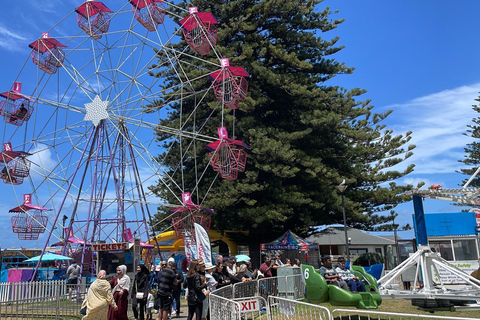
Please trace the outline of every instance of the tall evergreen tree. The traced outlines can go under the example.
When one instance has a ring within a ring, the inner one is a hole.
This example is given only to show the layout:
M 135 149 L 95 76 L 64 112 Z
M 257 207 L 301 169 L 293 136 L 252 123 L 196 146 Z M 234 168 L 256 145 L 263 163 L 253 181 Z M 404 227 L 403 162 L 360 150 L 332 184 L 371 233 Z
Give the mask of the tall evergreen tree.
M 407 146 L 412 134 L 396 135 L 382 123 L 391 112 L 375 114 L 369 100 L 361 101 L 356 100 L 366 91 L 359 89 L 347 90 L 334 86 L 328 86 L 328 80 L 339 74 L 349 74 L 354 70 L 337 61 L 332 56 L 344 47 L 337 44 L 339 38 L 328 34 L 344 21 L 329 18 L 332 12 L 329 8 L 320 8 L 321 0 L 241 0 L 233 1 L 211 0 L 195 0 L 190 3 L 179 3 L 182 7 L 195 6 L 204 11 L 210 11 L 219 20 L 218 49 L 224 57 L 230 58 L 231 65 L 245 67 L 252 76 L 249 80 L 249 97 L 236 113 L 235 138 L 251 145 L 246 171 L 235 181 L 217 180 L 205 199 L 204 206 L 216 209 L 213 227 L 222 230 L 237 229 L 250 231 L 250 252 L 255 257 L 261 242 L 270 241 L 288 228 L 304 236 L 315 230 L 313 226 L 342 222 L 341 196 L 335 188 L 344 178 L 349 186 L 345 192 L 345 204 L 349 226 L 372 228 L 372 223 L 383 222 L 376 213 L 394 208 L 398 204 L 408 199 L 402 194 L 413 186 L 398 186 L 394 181 L 413 171 L 413 164 L 398 172 L 393 167 L 412 155 L 413 145 Z M 168 150 L 175 148 L 169 135 L 159 131 L 159 139 Z M 161 124 L 179 123 L 179 105 Z M 150 188 L 163 198 L 170 198 L 164 184 Z M 205 194 L 215 176 L 210 171 L 204 185 L 197 188 Z M 194 177 L 193 165 L 184 161 L 183 165 L 190 178 Z M 199 161 L 207 161 L 205 154 Z M 218 57 L 206 56 L 214 61 Z M 178 168 L 171 167 L 172 174 Z M 198 111 L 208 113 L 213 110 Z
M 463 181 L 462 186 L 467 182 L 480 166 L 480 141 L 478 140 L 480 137 L 480 116 L 472 119 L 472 124 L 467 125 L 467 132 L 463 134 L 474 139 L 471 143 L 467 144 L 466 148 L 464 148 L 465 154 L 464 159 L 458 161 L 463 163 L 469 167 L 459 170 L 468 177 Z M 480 175 L 477 175 L 469 184 L 470 187 L 480 187 Z M 480 105 L 478 104 L 476 105 L 472 105 L 473 110 L 480 114 Z M 474 100 L 480 103 L 480 97 Z

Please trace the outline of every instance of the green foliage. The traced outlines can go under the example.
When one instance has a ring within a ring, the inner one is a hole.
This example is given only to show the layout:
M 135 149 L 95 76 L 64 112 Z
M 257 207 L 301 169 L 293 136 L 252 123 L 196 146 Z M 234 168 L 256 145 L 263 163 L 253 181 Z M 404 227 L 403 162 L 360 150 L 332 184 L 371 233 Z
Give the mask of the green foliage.
M 378 216 L 373 218 L 372 223 L 373 225 L 377 225 L 374 227 L 374 231 L 403 231 L 410 230 L 413 228 L 408 223 L 402 226 L 395 224 L 395 218 L 399 216 L 398 215 L 395 211 L 391 210 L 389 215 L 387 216 Z
M 467 125 L 467 132 L 463 134 L 474 139 L 473 142 L 469 143 L 464 149 L 465 153 L 464 160 L 458 160 L 468 167 L 463 169 L 459 171 L 468 177 L 464 181 L 463 179 L 461 186 L 463 186 L 468 180 L 476 171 L 480 166 L 480 141 L 478 140 L 480 137 L 480 117 L 472 118 L 472 124 Z M 469 184 L 470 187 L 480 187 L 480 177 L 478 174 Z M 472 105 L 473 110 L 480 113 L 480 105 Z M 474 100 L 480 103 L 480 97 Z
M 179 3 L 180 7 L 197 6 L 199 10 L 212 12 L 219 22 L 217 47 L 224 57 L 229 57 L 231 66 L 244 66 L 250 74 L 248 99 L 235 113 L 228 113 L 231 121 L 235 115 L 235 138 L 251 145 L 246 172 L 235 181 L 218 180 L 211 170 L 203 174 L 201 186 L 196 184 L 193 160 L 205 163 L 209 160 L 203 147 L 191 148 L 187 141 L 173 143 L 173 136 L 159 130 L 158 140 L 168 152 L 177 153 L 180 149 L 187 150 L 182 169 L 174 166 L 176 162 L 165 162 L 170 168 L 170 176 L 177 177 L 182 171 L 185 191 L 195 190 L 204 206 L 214 208 L 213 227 L 220 230 L 233 229 L 250 230 L 252 248 L 260 242 L 272 240 L 288 228 L 304 236 L 317 225 L 342 222 L 341 196 L 335 187 L 346 178 L 345 205 L 349 225 L 369 229 L 378 222 L 378 212 L 392 209 L 399 203 L 409 200 L 403 193 L 413 187 L 396 185 L 395 181 L 413 171 L 413 164 L 399 171 L 395 166 L 411 156 L 414 145 L 408 145 L 412 133 L 396 134 L 385 126 L 384 120 L 393 112 L 375 113 L 369 100 L 358 100 L 366 91 L 361 89 L 346 90 L 342 88 L 329 86 L 327 81 L 337 75 L 352 73 L 354 69 L 332 58 L 343 46 L 337 45 L 338 37 L 330 35 L 344 20 L 329 17 L 335 14 L 328 7 L 321 9 L 319 0 L 241 0 L 233 1 L 211 0 L 199 0 L 192 3 Z M 198 119 L 209 117 L 220 123 L 218 105 L 212 102 L 210 110 L 198 110 Z M 170 110 L 169 117 L 160 124 L 179 126 L 180 105 Z M 163 199 L 172 200 L 164 183 L 150 188 Z M 204 59 L 218 61 L 216 56 L 209 54 Z M 163 102 L 159 97 L 159 103 L 148 108 L 160 108 Z M 192 122 L 184 125 L 184 130 L 195 127 Z M 195 72 L 195 68 L 185 66 L 185 72 Z M 203 128 L 211 133 L 217 127 Z M 170 85 L 174 79 L 167 76 Z
M 363 266 L 364 267 L 368 267 L 374 264 L 379 264 L 384 263 L 384 261 L 383 257 L 379 254 L 375 252 L 370 252 L 362 254 L 353 262 L 353 265 Z

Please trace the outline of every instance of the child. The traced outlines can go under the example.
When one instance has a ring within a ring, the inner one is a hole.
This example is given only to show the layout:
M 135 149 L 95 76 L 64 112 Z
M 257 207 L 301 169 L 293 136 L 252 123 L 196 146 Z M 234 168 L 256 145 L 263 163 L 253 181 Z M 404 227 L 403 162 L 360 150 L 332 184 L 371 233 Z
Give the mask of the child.
M 154 294 L 151 293 L 153 292 L 149 292 L 147 299 L 146 312 L 146 320 L 152 320 L 152 312 L 154 304 Z

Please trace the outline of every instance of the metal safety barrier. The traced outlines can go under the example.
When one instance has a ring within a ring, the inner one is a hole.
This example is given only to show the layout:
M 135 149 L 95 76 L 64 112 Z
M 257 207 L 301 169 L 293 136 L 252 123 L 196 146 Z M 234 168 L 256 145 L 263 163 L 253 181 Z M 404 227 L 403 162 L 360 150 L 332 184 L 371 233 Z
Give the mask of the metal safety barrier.
M 435 319 L 450 320 L 466 320 L 466 318 L 442 316 L 429 315 L 425 314 L 408 314 L 402 313 L 384 312 L 369 310 L 335 309 L 331 313 L 331 319 L 340 320 L 371 320 L 384 319 L 407 320 L 420 319 L 431 320 Z M 475 319 L 480 320 L 480 318 L 468 318 L 468 320 Z
M 212 294 L 219 290 L 216 290 L 210 295 L 209 304 L 210 319 L 227 320 L 241 320 L 241 312 L 240 314 L 241 307 L 240 303 L 220 296 Z
M 321 320 L 328 320 L 333 319 L 330 312 L 328 308 L 321 306 L 302 302 L 280 297 L 269 296 L 268 301 L 268 319 L 283 320 L 298 319 Z
M 303 279 L 301 274 L 296 275 L 286 276 L 286 284 L 285 297 L 289 299 L 297 300 L 302 299 L 305 297 L 305 283 Z
M 233 285 L 233 299 L 248 297 L 253 297 L 257 295 L 258 291 L 258 283 L 255 279 L 254 281 L 242 282 L 237 283 Z

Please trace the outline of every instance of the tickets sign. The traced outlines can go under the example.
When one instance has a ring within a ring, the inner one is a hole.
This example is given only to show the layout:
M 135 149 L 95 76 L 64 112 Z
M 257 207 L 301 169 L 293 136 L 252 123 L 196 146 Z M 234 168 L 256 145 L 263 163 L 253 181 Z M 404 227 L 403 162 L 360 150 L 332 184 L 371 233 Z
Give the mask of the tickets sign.
M 127 242 L 121 242 L 117 243 L 110 243 L 98 244 L 94 244 L 92 245 L 93 249 L 93 251 L 113 251 L 124 250 L 128 250 L 132 244 Z

